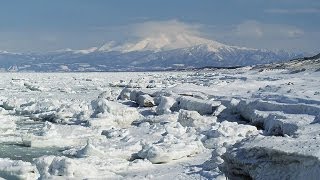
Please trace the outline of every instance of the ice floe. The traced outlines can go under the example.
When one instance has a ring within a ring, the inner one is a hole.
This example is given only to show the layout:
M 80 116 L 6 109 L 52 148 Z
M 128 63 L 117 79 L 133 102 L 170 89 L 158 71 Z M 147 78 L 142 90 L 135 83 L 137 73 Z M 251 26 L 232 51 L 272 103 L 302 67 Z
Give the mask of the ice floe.
M 318 179 L 320 167 L 319 156 L 320 88 L 319 72 L 311 68 L 300 71 L 282 69 L 270 70 L 246 67 L 236 69 L 204 70 L 177 72 L 93 73 L 72 73 L 68 74 L 52 73 L 35 74 L 31 73 L 1 73 L 0 90 L 0 149 L 3 153 L 12 147 L 12 152 L 2 154 L 0 161 L 0 178 L 37 179 L 201 179 L 249 178 L 258 179 Z M 19 152 L 24 149 L 30 154 L 25 156 Z

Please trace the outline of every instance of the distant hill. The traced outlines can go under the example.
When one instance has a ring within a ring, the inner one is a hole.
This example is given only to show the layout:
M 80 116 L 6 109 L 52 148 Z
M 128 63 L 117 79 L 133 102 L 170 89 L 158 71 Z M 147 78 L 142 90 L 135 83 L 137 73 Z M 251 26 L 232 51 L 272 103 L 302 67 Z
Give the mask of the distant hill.
M 261 65 L 255 66 L 254 69 L 260 69 L 261 71 L 265 70 L 269 70 L 284 69 L 288 70 L 292 73 L 297 73 L 302 72 L 307 70 L 316 71 L 320 71 L 320 53 L 314 56 L 298 58 L 293 59 L 287 62 L 278 63 L 274 63 Z

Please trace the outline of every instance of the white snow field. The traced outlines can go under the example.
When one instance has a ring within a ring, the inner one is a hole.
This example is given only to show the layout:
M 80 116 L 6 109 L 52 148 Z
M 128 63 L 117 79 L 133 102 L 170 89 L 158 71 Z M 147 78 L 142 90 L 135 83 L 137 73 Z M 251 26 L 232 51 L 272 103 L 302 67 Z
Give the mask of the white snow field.
M 309 65 L 307 69 L 300 70 L 273 68 L 246 68 L 176 72 L 63 73 L 0 73 L 0 177 L 7 179 L 157 179 L 241 179 L 320 179 L 320 71 Z

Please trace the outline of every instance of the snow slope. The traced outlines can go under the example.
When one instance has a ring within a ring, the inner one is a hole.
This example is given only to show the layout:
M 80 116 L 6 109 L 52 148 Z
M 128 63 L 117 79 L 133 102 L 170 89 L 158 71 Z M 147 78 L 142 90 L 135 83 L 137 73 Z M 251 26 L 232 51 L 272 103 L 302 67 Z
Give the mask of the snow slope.
M 191 47 L 204 44 L 209 45 L 211 47 L 210 51 L 218 51 L 219 48 L 227 48 L 228 46 L 215 41 L 210 40 L 192 35 L 184 33 L 180 33 L 182 34 L 169 35 L 171 34 L 161 34 L 157 36 L 148 37 L 141 39 L 136 42 L 126 43 L 117 45 L 114 41 L 110 42 L 107 43 L 100 48 L 99 51 L 119 51 L 124 53 L 128 52 L 137 51 L 155 51 L 155 52 L 171 50 Z

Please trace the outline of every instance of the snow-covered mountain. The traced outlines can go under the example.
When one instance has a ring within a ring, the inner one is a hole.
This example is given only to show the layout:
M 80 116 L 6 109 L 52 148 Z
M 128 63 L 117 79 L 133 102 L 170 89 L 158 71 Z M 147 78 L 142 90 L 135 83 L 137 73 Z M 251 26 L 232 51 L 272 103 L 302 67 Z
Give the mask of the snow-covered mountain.
M 32 54 L 10 53 L 0 51 L 0 67 L 3 71 L 7 70 L 22 71 L 138 71 L 155 70 L 178 69 L 209 67 L 227 67 L 263 64 L 274 62 L 280 62 L 304 56 L 301 54 L 294 54 L 283 51 L 273 51 L 232 46 L 227 45 L 197 36 L 184 33 L 174 35 L 162 34 L 155 36 L 147 37 L 131 42 L 127 42 L 121 43 L 113 41 L 107 43 L 100 47 L 94 47 L 89 49 L 79 50 L 68 49 L 40 54 Z
M 212 50 L 215 49 L 229 47 L 225 45 L 214 41 L 191 35 L 184 33 L 181 34 L 172 35 L 166 34 L 160 34 L 157 36 L 147 37 L 132 43 L 117 44 L 113 41 L 107 43 L 100 48 L 99 51 L 119 51 L 124 53 L 136 51 L 152 51 L 156 52 L 163 51 L 178 49 L 191 47 L 203 44 L 211 45 L 209 46 L 214 47 Z

